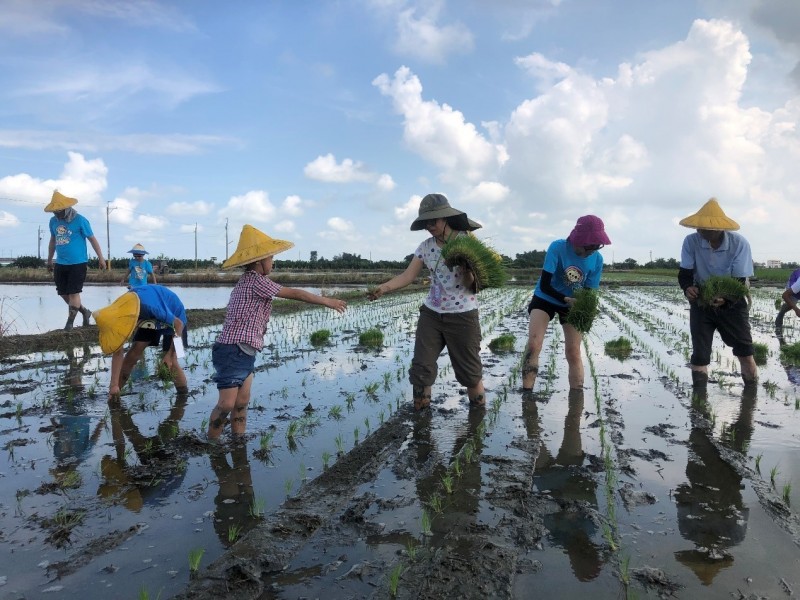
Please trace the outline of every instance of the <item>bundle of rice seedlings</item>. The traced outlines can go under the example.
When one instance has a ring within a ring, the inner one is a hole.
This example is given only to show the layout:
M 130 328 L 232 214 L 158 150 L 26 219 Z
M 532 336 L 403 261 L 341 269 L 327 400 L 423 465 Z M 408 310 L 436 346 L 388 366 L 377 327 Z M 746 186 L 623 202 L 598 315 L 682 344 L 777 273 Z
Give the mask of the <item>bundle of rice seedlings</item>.
M 698 304 L 702 306 L 710 306 L 714 298 L 723 298 L 730 303 L 734 303 L 744 298 L 750 301 L 750 296 L 748 287 L 737 279 L 729 276 L 718 276 L 714 275 L 709 277 L 700 288 L 700 294 L 698 300 Z
M 382 332 L 378 328 L 373 328 L 362 332 L 359 336 L 359 344 L 363 346 L 374 347 L 382 346 L 384 337 Z
M 605 354 L 621 361 L 629 358 L 632 351 L 632 346 L 630 340 L 629 340 L 623 336 L 605 343 Z
M 783 304 L 783 299 L 781 298 L 779 298 L 775 300 L 775 307 L 778 311 L 779 310 L 781 309 Z
M 588 288 L 581 288 L 575 294 L 575 302 L 568 312 L 565 320 L 567 324 L 571 325 L 581 333 L 588 333 L 592 325 L 595 318 L 599 313 L 599 297 L 596 290 Z
M 498 288 L 504 285 L 508 277 L 500 255 L 473 235 L 461 235 L 452 238 L 445 243 L 441 250 L 442 258 L 448 267 L 460 266 L 469 269 L 473 273 L 475 281 L 473 287 L 473 293 L 486 288 Z
M 494 352 L 509 352 L 514 351 L 515 337 L 512 333 L 507 333 L 501 335 L 494 339 L 489 344 L 489 348 Z
M 767 364 L 768 347 L 766 344 L 760 343 L 753 343 L 754 359 L 757 365 L 763 366 Z
M 310 336 L 310 341 L 312 345 L 317 346 L 323 345 L 328 343 L 331 333 L 328 329 L 322 329 L 313 332 Z
M 781 360 L 784 364 L 800 366 L 800 342 L 799 342 L 781 347 Z

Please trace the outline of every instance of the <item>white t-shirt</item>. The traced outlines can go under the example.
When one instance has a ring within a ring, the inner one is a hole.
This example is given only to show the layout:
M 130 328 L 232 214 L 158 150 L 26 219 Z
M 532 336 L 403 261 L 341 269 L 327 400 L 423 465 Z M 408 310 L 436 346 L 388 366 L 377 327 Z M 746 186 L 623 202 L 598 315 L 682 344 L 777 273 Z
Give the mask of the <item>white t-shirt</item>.
M 478 308 L 478 302 L 475 294 L 463 284 L 461 267 L 457 266 L 452 269 L 448 268 L 441 256 L 441 248 L 437 245 L 435 237 L 430 237 L 419 245 L 415 252 L 415 256 L 421 259 L 430 272 L 431 278 L 431 286 L 427 297 L 424 302 L 427 307 L 439 313 L 453 313 L 466 312 Z

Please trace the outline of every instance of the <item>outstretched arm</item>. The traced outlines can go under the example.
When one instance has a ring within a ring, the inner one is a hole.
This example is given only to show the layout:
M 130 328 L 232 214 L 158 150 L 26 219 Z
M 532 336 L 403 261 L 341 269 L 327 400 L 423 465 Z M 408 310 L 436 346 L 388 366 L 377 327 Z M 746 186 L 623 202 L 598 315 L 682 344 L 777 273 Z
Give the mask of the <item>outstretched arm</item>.
M 99 263 L 99 267 L 102 271 L 106 269 L 106 262 L 103 256 L 101 247 L 95 236 L 90 236 L 88 239 L 98 258 Z
M 420 273 L 424 264 L 422 260 L 414 256 L 405 271 L 370 291 L 368 295 L 370 300 L 376 300 L 385 294 L 405 287 L 414 281 Z
M 302 301 L 308 303 L 325 306 L 334 310 L 340 313 L 344 313 L 346 308 L 346 304 L 343 300 L 336 298 L 326 297 L 314 294 L 304 290 L 288 287 L 282 287 L 280 291 L 276 294 L 277 297 Z

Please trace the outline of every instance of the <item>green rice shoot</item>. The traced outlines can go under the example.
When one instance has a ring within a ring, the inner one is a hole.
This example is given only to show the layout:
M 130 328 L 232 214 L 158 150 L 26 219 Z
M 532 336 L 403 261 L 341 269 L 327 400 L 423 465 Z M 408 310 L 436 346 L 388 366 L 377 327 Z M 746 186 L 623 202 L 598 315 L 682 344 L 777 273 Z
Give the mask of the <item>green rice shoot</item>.
M 505 333 L 493 339 L 489 344 L 489 348 L 494 352 L 510 352 L 514 351 L 515 339 L 516 339 L 514 335 L 510 333 Z
M 460 266 L 471 270 L 475 278 L 474 292 L 487 288 L 498 288 L 504 285 L 508 277 L 501 255 L 473 235 L 460 235 L 450 239 L 442 246 L 441 253 L 442 258 L 448 267 Z
M 327 344 L 329 341 L 331 333 L 328 329 L 323 329 L 312 332 L 310 336 L 310 340 L 311 344 L 315 346 L 319 346 Z
M 616 339 L 606 342 L 604 347 L 606 355 L 619 360 L 622 361 L 630 357 L 632 350 L 632 345 L 629 339 L 623 336 Z
M 599 296 L 596 290 L 588 288 L 581 288 L 574 295 L 575 301 L 569 310 L 566 316 L 565 322 L 573 327 L 581 333 L 589 333 L 594 320 L 599 313 Z
M 767 364 L 768 348 L 767 344 L 759 343 L 753 343 L 753 354 L 756 365 L 762 366 Z
M 382 332 L 376 328 L 372 328 L 362 332 L 359 336 L 359 344 L 363 346 L 372 347 L 378 347 L 383 345 L 384 337 Z
M 800 366 L 800 342 L 799 342 L 781 347 L 781 361 L 785 364 L 797 366 Z
M 734 303 L 739 301 L 744 298 L 750 299 L 749 289 L 746 285 L 735 278 L 727 276 L 720 276 L 712 275 L 700 287 L 700 294 L 698 300 L 698 304 L 702 306 L 712 306 L 712 301 L 716 298 L 723 298 L 730 303 Z

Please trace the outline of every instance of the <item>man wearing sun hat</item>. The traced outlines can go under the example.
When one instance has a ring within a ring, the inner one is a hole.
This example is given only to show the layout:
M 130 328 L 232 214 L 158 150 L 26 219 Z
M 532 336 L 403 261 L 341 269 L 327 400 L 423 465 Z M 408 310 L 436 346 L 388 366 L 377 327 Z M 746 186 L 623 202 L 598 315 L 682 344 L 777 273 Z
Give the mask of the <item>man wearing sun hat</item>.
M 698 230 L 685 238 L 682 248 L 678 282 L 690 304 L 690 326 L 693 350 L 690 365 L 694 387 L 704 387 L 708 381 L 708 366 L 710 362 L 714 332 L 718 330 L 724 343 L 733 348 L 733 354 L 739 359 L 742 377 L 746 385 L 756 384 L 758 376 L 757 368 L 753 355 L 753 345 L 749 321 L 749 307 L 745 298 L 732 303 L 722 298 L 715 298 L 709 306 L 700 306 L 697 301 L 700 294 L 700 287 L 710 276 L 730 276 L 747 284 L 754 273 L 750 245 L 744 237 L 734 231 L 739 229 L 738 223 L 726 216 L 716 199 L 711 197 L 696 213 L 681 220 L 680 225 Z
M 55 213 L 48 223 L 51 235 L 48 247 L 47 269 L 53 271 L 57 292 L 68 306 L 68 318 L 64 330 L 73 329 L 74 320 L 78 312 L 82 313 L 84 327 L 88 325 L 92 312 L 88 309 L 82 306 L 81 295 L 88 267 L 88 256 L 86 244 L 87 239 L 97 255 L 100 269 L 105 270 L 106 264 L 100 246 L 94 235 L 89 221 L 72 208 L 78 201 L 54 191 L 50 202 L 43 211 Z M 54 266 L 53 261 L 54 253 L 56 257 Z
M 118 298 L 110 305 L 93 313 L 99 330 L 99 343 L 103 352 L 112 355 L 111 376 L 109 386 L 109 397 L 117 397 L 127 381 L 130 374 L 148 346 L 157 346 L 161 340 L 164 354 L 162 360 L 171 373 L 177 393 L 188 394 L 187 379 L 176 354 L 175 339 L 180 339 L 184 348 L 187 344 L 187 319 L 184 305 L 173 291 L 160 285 L 143 285 L 132 289 Z M 123 354 L 123 345 L 132 336 L 132 342 L 127 352 Z
M 272 238 L 247 223 L 242 230 L 236 250 L 223 264 L 223 269 L 241 267 L 246 269 L 232 290 L 223 327 L 212 349 L 212 357 L 215 373 L 213 377 L 219 391 L 219 399 L 210 416 L 207 434 L 208 442 L 217 443 L 230 414 L 231 429 L 234 439 L 245 435 L 248 406 L 255 367 L 255 355 L 263 348 L 265 332 L 271 315 L 272 302 L 275 297 L 292 299 L 325 306 L 343 314 L 347 304 L 339 299 L 320 296 L 303 290 L 281 286 L 268 277 L 273 268 L 273 256 L 295 246 L 292 242 Z

